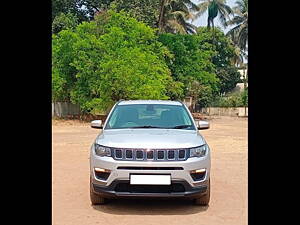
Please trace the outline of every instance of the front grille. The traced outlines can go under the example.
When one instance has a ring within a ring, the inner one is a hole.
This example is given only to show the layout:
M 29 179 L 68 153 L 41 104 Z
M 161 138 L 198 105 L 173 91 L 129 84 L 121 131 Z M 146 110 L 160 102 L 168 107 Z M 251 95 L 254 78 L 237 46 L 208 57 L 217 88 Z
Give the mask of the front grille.
M 117 192 L 121 192 L 140 193 L 168 193 L 181 192 L 185 192 L 185 188 L 182 184 L 178 183 L 174 183 L 170 185 L 131 185 L 128 183 L 120 183 L 116 185 L 115 190 Z
M 149 161 L 182 161 L 187 159 L 189 155 L 189 149 L 127 149 L 113 148 L 112 151 L 112 157 L 116 160 L 125 160 L 130 161 L 134 160 Z

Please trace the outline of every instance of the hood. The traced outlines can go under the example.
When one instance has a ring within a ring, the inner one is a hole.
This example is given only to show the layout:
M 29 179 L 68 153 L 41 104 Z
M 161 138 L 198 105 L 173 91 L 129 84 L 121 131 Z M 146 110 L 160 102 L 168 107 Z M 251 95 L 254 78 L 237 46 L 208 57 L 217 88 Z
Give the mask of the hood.
M 205 141 L 198 131 L 194 130 L 167 129 L 166 129 L 114 129 L 110 130 L 105 130 L 96 138 L 96 143 L 105 146 L 119 148 L 151 148 L 155 149 L 164 148 L 187 148 L 199 146 L 205 144 Z

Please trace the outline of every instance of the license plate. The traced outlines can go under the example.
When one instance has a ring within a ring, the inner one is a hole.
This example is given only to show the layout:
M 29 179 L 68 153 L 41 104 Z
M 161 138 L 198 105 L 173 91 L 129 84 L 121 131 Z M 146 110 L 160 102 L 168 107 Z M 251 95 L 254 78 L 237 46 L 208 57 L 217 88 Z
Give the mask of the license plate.
M 171 176 L 169 175 L 130 175 L 130 184 L 135 185 L 170 185 L 171 183 Z

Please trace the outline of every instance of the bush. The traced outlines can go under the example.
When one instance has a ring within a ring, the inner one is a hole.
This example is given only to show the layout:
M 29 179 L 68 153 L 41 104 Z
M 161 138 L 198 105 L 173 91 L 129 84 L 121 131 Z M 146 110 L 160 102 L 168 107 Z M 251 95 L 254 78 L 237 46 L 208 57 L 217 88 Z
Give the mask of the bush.
M 216 97 L 214 101 L 209 105 L 212 107 L 241 107 L 248 106 L 248 94 L 247 90 L 244 91 L 239 93 L 235 93 L 228 96 L 219 97 L 221 96 Z

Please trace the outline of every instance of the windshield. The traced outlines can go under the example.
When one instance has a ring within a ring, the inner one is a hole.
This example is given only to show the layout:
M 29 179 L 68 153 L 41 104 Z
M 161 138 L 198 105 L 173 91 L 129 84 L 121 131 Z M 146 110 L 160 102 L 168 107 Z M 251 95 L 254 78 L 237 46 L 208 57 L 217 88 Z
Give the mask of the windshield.
M 108 119 L 105 129 L 121 129 L 130 128 L 134 129 L 143 128 L 154 128 L 177 129 L 184 129 L 193 130 L 195 129 L 192 120 L 189 115 L 185 107 L 176 105 L 150 104 L 134 104 L 130 105 L 117 105 L 114 109 L 111 115 Z

